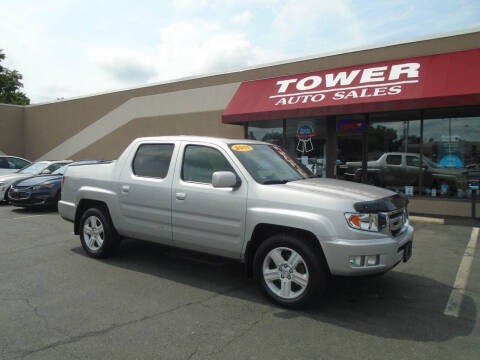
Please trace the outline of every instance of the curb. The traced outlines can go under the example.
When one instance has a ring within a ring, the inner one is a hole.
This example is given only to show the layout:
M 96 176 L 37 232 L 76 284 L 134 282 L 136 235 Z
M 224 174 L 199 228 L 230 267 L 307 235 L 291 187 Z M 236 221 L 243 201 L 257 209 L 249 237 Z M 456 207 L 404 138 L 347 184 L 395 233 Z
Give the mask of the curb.
M 422 223 L 437 224 L 441 224 L 441 225 L 445 224 L 445 219 L 441 218 L 437 218 L 418 216 L 414 216 L 410 215 L 408 219 L 412 222 Z

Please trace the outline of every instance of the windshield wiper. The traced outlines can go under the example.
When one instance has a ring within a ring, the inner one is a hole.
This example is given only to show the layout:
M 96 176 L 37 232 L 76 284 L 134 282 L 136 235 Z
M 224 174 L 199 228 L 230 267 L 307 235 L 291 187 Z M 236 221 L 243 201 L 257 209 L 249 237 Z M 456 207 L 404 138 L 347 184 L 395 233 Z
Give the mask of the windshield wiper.
M 285 184 L 289 182 L 290 181 L 292 180 L 284 179 L 282 180 L 268 180 L 262 183 L 265 185 L 274 184 Z

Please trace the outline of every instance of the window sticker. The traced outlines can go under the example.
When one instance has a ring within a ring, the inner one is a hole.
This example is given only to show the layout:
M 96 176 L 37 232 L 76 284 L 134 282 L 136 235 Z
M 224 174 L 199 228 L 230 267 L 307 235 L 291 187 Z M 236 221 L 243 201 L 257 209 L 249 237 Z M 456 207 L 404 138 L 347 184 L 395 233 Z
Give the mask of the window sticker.
M 252 151 L 253 149 L 250 145 L 240 144 L 236 144 L 238 145 L 233 145 L 231 148 L 232 150 L 237 151 L 243 152 L 248 151 Z

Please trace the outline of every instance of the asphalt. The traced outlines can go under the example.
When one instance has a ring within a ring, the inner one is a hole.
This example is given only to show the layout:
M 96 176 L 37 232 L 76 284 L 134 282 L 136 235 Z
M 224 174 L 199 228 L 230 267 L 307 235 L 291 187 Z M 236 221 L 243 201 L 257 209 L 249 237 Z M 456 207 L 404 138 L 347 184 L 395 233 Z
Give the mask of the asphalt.
M 478 359 L 480 352 L 480 333 L 478 307 L 480 303 L 480 263 L 477 249 L 459 318 L 443 315 L 464 252 L 472 231 L 472 226 L 416 224 L 414 252 L 410 261 L 381 276 L 365 278 L 333 278 L 327 296 L 306 310 L 292 311 L 277 307 L 265 299 L 251 280 L 244 278 L 242 265 L 225 260 L 167 248 L 147 242 L 125 240 L 114 257 L 107 260 L 93 260 L 84 254 L 77 236 L 72 235 L 72 225 L 62 220 L 56 212 L 25 211 L 9 206 L 0 206 L 0 359 L 324 359 Z

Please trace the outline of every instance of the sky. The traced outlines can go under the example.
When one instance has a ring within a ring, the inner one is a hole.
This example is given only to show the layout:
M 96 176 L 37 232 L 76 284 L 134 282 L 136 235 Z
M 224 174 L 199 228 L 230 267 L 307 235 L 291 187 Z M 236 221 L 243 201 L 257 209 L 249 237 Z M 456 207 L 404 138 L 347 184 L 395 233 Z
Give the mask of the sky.
M 7 57 L 5 64 L 8 68 L 17 70 L 23 75 L 24 90 L 34 103 L 50 101 L 139 86 L 185 77 L 238 69 L 267 63 L 395 41 L 472 28 L 480 26 L 480 0 L 216 0 L 145 0 L 129 1 L 24 0 L 20 1 L 0 0 L 0 45 Z

